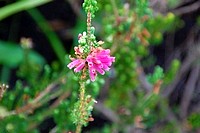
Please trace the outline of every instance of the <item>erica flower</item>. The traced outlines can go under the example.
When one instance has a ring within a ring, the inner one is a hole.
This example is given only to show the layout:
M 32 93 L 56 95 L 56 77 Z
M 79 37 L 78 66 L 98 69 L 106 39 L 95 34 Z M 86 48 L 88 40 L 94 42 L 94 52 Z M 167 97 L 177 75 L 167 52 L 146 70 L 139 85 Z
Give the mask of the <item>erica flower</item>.
M 97 74 L 97 72 L 104 76 L 105 72 L 110 70 L 110 67 L 115 60 L 115 57 L 111 57 L 110 54 L 110 50 L 108 49 L 104 49 L 100 47 L 96 48 L 92 47 L 90 52 L 87 56 L 86 59 L 80 59 L 81 55 L 83 52 L 81 47 L 75 47 L 75 55 L 80 58 L 76 59 L 73 58 L 71 59 L 73 61 L 66 66 L 70 69 L 75 68 L 74 71 L 75 72 L 79 72 L 84 68 L 86 64 L 88 65 L 89 73 L 89 74 L 91 81 L 95 81 Z
M 108 49 L 104 50 L 106 49 L 98 48 L 93 48 L 92 52 L 87 56 L 86 60 L 88 64 L 89 72 L 89 74 L 91 81 L 95 81 L 95 79 L 97 75 L 97 73 L 95 72 L 101 73 L 99 74 L 104 75 L 105 73 L 105 71 L 109 71 L 110 69 L 110 67 L 115 60 L 115 57 L 111 57 L 110 54 L 110 50 Z
M 73 61 L 66 66 L 70 69 L 71 69 L 75 67 L 74 72 L 78 72 L 82 70 L 84 68 L 85 64 L 86 61 L 83 59 L 73 59 Z

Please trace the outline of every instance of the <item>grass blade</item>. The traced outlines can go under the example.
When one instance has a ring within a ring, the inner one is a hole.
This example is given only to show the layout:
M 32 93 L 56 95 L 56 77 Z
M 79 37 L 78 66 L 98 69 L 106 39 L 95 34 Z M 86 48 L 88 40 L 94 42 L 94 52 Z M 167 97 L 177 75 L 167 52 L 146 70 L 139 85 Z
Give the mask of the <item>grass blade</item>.
M 7 5 L 4 7 L 0 8 L 0 20 L 2 20 L 9 16 L 21 11 L 33 8 L 46 3 L 51 1 L 53 0 L 23 0 L 21 1 L 20 1 Z
M 38 25 L 48 39 L 55 53 L 60 61 L 60 62 L 64 64 L 64 60 L 65 54 L 66 53 L 62 43 L 57 35 L 52 29 L 51 27 L 41 13 L 36 9 L 32 9 L 28 10 L 28 12 Z

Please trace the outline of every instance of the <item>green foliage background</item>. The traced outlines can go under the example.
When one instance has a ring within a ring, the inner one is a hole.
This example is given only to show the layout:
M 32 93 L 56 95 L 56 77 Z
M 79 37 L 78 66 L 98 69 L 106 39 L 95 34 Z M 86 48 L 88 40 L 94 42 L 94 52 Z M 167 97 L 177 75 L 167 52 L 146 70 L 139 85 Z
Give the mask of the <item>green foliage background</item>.
M 149 0 L 141 0 L 129 1 L 129 4 L 119 0 L 106 0 L 102 1 L 98 1 L 99 10 L 94 19 L 94 25 L 98 25 L 96 35 L 106 41 L 104 47 L 110 48 L 113 56 L 117 58 L 111 71 L 104 76 L 98 76 L 96 83 L 87 82 L 87 88 L 89 93 L 99 101 L 94 107 L 94 116 L 103 117 L 108 120 L 101 127 L 93 126 L 89 132 L 95 133 L 102 132 L 100 133 L 122 132 L 126 133 L 135 131 L 136 128 L 146 131 L 152 131 L 167 133 L 181 133 L 183 129 L 187 127 L 176 119 L 168 119 L 169 112 L 176 113 L 177 110 L 181 112 L 179 109 L 171 109 L 168 98 L 163 96 L 161 92 L 169 85 L 172 84 L 181 66 L 181 62 L 177 59 L 173 59 L 166 70 L 155 64 L 156 57 L 151 54 L 150 48 L 160 46 L 164 39 L 164 34 L 174 33 L 178 29 L 184 26 L 182 21 L 179 17 L 172 13 L 168 13 L 164 15 L 159 12 L 156 16 L 154 11 L 149 6 Z M 43 126 L 44 119 L 52 118 L 55 123 L 55 127 L 49 130 L 60 133 L 76 130 L 73 121 L 79 121 L 71 113 L 78 98 L 78 79 L 74 73 L 66 68 L 66 64 L 70 62 L 64 46 L 59 37 L 53 30 L 41 12 L 36 7 L 43 4 L 47 4 L 52 0 L 19 0 L 0 8 L 0 21 L 21 11 L 26 11 L 33 19 L 44 34 L 58 59 L 48 65 L 44 56 L 31 49 L 25 49 L 19 44 L 6 41 L 0 40 L 0 61 L 1 69 L 0 82 L 10 84 L 11 70 L 16 69 L 17 82 L 13 83 L 14 87 L 8 88 L 0 102 L 0 133 L 39 133 L 39 126 Z M 193 113 L 187 116 L 185 122 L 191 127 L 187 130 L 195 131 L 200 128 L 199 121 L 199 113 Z M 86 25 L 83 11 L 80 8 L 80 16 L 77 20 L 76 26 L 73 30 L 75 43 L 77 40 L 77 35 L 82 32 Z M 173 7 L 177 5 L 179 1 L 175 2 L 169 0 L 168 7 Z M 145 70 L 153 66 L 152 72 L 145 73 Z M 98 107 L 103 105 L 103 109 Z M 112 115 L 108 115 L 110 111 Z

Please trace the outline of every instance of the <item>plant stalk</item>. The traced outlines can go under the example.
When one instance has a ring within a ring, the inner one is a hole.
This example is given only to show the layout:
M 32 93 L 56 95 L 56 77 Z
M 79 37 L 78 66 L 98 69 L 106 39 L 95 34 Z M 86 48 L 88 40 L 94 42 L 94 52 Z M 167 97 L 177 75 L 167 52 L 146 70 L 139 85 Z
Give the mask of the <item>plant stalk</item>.
M 91 47 L 92 43 L 91 45 L 91 38 L 90 40 L 91 36 L 91 13 L 89 11 L 87 14 L 87 33 L 88 39 L 88 43 Z
M 82 76 L 81 74 L 79 85 L 80 83 L 80 93 L 79 97 L 80 101 L 80 107 L 79 105 L 80 115 L 81 113 L 80 119 L 81 119 L 79 123 L 77 124 L 76 131 L 75 133 L 81 133 L 82 128 L 83 124 L 81 122 L 84 118 L 85 111 L 86 113 L 84 106 L 85 108 L 85 85 L 86 71 L 87 68 L 86 67 L 83 69 Z

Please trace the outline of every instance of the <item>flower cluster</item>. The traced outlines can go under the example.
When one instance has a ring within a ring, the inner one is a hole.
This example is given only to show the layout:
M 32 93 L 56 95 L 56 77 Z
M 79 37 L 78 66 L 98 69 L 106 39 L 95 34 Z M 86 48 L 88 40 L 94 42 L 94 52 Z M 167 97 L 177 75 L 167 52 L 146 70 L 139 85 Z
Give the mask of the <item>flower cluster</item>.
M 91 49 L 88 55 L 84 58 L 83 58 L 84 56 L 82 55 L 84 55 L 82 47 L 79 44 L 79 47 L 75 47 L 75 52 L 76 58 L 71 58 L 72 62 L 68 64 L 68 68 L 70 69 L 75 68 L 74 71 L 75 72 L 80 72 L 84 67 L 88 68 L 89 72 L 89 74 L 91 81 L 95 81 L 97 74 L 97 72 L 104 76 L 105 72 L 105 71 L 109 71 L 111 66 L 114 61 L 115 63 L 115 57 L 111 57 L 110 54 L 110 50 L 108 49 L 104 49 L 101 47 L 91 47 Z

